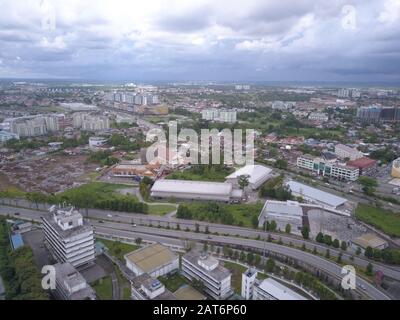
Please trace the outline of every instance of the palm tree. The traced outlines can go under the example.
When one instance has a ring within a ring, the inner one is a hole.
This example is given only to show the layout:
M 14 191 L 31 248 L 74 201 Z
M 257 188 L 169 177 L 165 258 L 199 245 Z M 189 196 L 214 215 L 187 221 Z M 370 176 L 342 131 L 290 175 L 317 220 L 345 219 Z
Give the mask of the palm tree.
M 244 191 L 244 195 L 246 195 L 246 186 L 247 188 L 249 184 L 249 180 L 250 176 L 248 175 L 242 175 L 238 177 L 238 184 L 240 188 L 240 189 Z

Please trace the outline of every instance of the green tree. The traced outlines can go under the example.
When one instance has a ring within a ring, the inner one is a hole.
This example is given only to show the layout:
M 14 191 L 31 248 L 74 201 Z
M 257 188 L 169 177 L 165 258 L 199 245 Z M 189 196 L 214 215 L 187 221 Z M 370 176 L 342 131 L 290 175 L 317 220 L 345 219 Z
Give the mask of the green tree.
M 304 239 L 309 239 L 309 227 L 307 226 L 303 226 L 302 231 L 303 232 L 301 232 Z
M 282 159 L 278 159 L 275 163 L 275 167 L 282 170 L 286 170 L 288 166 L 288 162 L 286 160 Z
M 285 232 L 288 234 L 292 233 L 291 232 L 291 225 L 288 223 L 285 228 Z
M 362 248 L 358 247 L 357 246 L 356 253 L 357 256 L 361 254 L 361 249 Z
M 341 250 L 346 251 L 347 249 L 347 243 L 344 241 L 342 241 L 341 244 Z
M 139 246 L 142 244 L 143 239 L 139 237 L 135 239 L 135 243 Z
M 269 258 L 266 263 L 266 265 L 265 269 L 267 273 L 272 273 L 274 271 L 275 267 L 275 261 L 271 258 Z
M 372 258 L 373 256 L 373 251 L 372 247 L 368 246 L 365 250 L 365 251 L 364 255 L 368 258 Z
M 270 231 L 276 231 L 277 227 L 277 224 L 273 219 L 270 224 Z
M 250 176 L 248 175 L 242 175 L 238 177 L 238 184 L 240 188 L 240 189 L 244 190 L 249 184 L 249 180 Z
M 252 265 L 254 261 L 254 254 L 251 252 L 250 251 L 247 255 L 247 263 L 250 265 Z
M 316 241 L 319 243 L 324 243 L 324 237 L 323 233 L 319 232 L 316 237 Z
M 30 193 L 27 193 L 26 196 L 27 200 L 31 201 L 31 202 L 35 203 L 37 209 L 39 208 L 39 204 L 41 203 L 45 203 L 47 201 L 47 197 L 43 194 L 39 192 L 34 192 Z
M 335 248 L 339 248 L 340 247 L 340 243 L 338 239 L 334 239 L 332 243 L 332 246 Z
M 358 183 L 364 188 L 362 188 L 364 193 L 368 195 L 373 195 L 375 191 L 378 184 L 377 180 L 366 176 L 362 176 L 358 178 Z
M 240 259 L 239 257 L 240 261 L 244 262 L 246 259 L 246 255 L 242 250 L 240 253 Z
M 373 265 L 370 263 L 368 263 L 366 270 L 367 275 L 372 276 L 373 274 Z
M 324 242 L 325 244 L 330 246 L 331 244 L 332 246 L 332 237 L 329 235 L 325 235 L 323 236 Z

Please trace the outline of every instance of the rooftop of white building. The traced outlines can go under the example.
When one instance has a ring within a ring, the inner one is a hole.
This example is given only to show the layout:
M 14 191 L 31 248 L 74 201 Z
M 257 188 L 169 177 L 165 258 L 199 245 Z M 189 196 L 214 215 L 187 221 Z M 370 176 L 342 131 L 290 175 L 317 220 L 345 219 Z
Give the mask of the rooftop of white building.
M 273 170 L 269 168 L 261 165 L 248 165 L 239 169 L 227 177 L 225 178 L 228 179 L 234 179 L 244 175 L 248 175 L 249 177 L 249 183 L 252 184 L 257 184 L 260 180 L 264 179 L 270 175 L 272 171 Z
M 228 183 L 211 182 L 197 181 L 175 180 L 169 180 L 165 179 L 156 181 L 151 190 L 153 192 L 161 192 L 184 193 L 203 194 L 224 195 L 222 196 L 230 195 L 232 191 L 232 185 Z
M 316 202 L 325 204 L 335 208 L 347 202 L 348 200 L 344 198 L 323 191 L 309 186 L 292 180 L 287 183 L 288 186 L 292 192 L 302 195 L 306 198 L 312 199 Z
M 259 288 L 266 292 L 277 299 L 278 300 L 307 300 L 307 299 L 275 280 L 271 278 L 270 278 L 263 280 L 259 286 Z
M 263 209 L 263 213 L 277 213 L 285 215 L 303 216 L 303 212 L 302 208 L 298 202 L 292 201 L 288 201 L 284 202 L 282 201 L 278 201 L 268 200 L 268 202 L 267 200 Z

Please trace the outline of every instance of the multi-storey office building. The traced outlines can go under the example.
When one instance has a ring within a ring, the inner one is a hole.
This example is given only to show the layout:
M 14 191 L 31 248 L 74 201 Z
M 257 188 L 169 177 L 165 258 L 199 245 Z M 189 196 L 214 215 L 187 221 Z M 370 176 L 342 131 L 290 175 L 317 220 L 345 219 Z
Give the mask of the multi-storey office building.
M 51 292 L 57 299 L 66 300 L 96 300 L 96 294 L 92 287 L 88 284 L 81 274 L 69 263 L 59 263 L 53 266 L 55 270 L 56 278 L 56 286 L 55 290 Z
M 76 267 L 90 263 L 95 259 L 95 245 L 94 234 L 92 226 L 86 222 L 84 220 L 81 214 L 73 208 L 67 210 L 63 209 L 58 209 L 54 206 L 50 209 L 50 213 L 42 217 L 42 224 L 44 231 L 45 241 L 50 251 L 56 259 L 57 261 L 62 263 L 69 262 L 74 267 Z
M 334 178 L 339 180 L 354 181 L 358 180 L 359 174 L 359 169 L 355 167 L 345 165 L 334 162 L 328 162 L 321 158 L 315 157 L 308 155 L 303 155 L 297 158 L 297 166 L 300 168 L 312 171 L 320 175 Z
M 362 152 L 358 151 L 356 148 L 352 148 L 346 145 L 340 144 L 339 144 L 335 146 L 335 153 L 339 158 L 344 159 L 348 158 L 350 161 L 356 160 L 363 157 L 364 156 Z
M 182 257 L 182 269 L 183 275 L 191 281 L 195 279 L 203 282 L 205 287 L 205 292 L 214 299 L 219 300 L 225 300 L 233 294 L 231 287 L 231 272 L 227 269 L 219 265 L 219 261 L 205 253 L 201 253 L 196 251 L 191 251 Z

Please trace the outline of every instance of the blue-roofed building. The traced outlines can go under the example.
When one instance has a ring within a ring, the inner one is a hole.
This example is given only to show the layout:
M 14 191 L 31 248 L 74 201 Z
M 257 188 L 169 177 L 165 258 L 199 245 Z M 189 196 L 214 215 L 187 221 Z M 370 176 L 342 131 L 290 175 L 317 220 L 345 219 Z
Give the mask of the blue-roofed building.
M 15 250 L 25 245 L 24 244 L 21 234 L 14 234 L 12 235 L 11 236 L 11 242 L 13 250 Z

